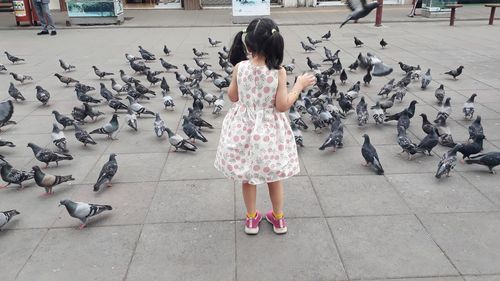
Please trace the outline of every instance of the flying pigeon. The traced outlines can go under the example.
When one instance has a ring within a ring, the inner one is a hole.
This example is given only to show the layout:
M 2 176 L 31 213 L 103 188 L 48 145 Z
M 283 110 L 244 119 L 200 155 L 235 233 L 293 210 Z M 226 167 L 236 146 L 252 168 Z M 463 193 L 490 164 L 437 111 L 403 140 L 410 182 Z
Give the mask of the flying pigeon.
M 63 131 L 62 131 L 58 128 L 57 124 L 54 123 L 53 125 L 53 129 L 51 135 L 53 143 L 62 153 L 66 153 L 68 152 L 66 139 Z
M 490 153 L 481 154 L 470 157 L 470 159 L 465 160 L 465 163 L 470 164 L 477 164 L 482 165 L 488 167 L 490 173 L 495 174 L 493 170 L 493 168 L 499 165 L 500 165 L 500 152 L 488 152 Z
M 64 160 L 73 160 L 73 157 L 71 155 L 63 153 L 55 152 L 49 149 L 45 148 L 43 148 L 33 143 L 28 143 L 27 147 L 30 147 L 32 150 L 36 159 L 41 162 L 46 164 L 45 168 L 46 167 L 48 167 L 49 163 L 52 162 L 56 162 L 57 167 L 58 166 L 58 162 Z
M 97 181 L 94 186 L 93 189 L 94 192 L 97 192 L 105 185 L 109 186 L 108 187 L 112 186 L 111 181 L 118 169 L 118 165 L 116 159 L 116 154 L 111 152 L 108 162 L 105 163 L 100 172 Z
M 71 71 L 71 70 L 76 68 L 76 67 L 63 61 L 62 59 L 59 59 L 59 62 L 62 69 L 63 67 L 63 70 L 67 71 Z
M 445 174 L 448 178 L 450 172 L 454 167 L 456 165 L 457 157 L 456 155 L 458 151 L 462 146 L 462 144 L 456 144 L 455 147 L 443 154 L 442 158 L 438 164 L 438 168 L 435 177 L 438 178 Z
M 174 148 L 175 146 L 175 151 L 178 151 L 180 149 L 186 151 L 196 151 L 197 147 L 192 143 L 171 131 L 172 130 L 165 126 L 165 130 L 168 134 L 169 138 L 169 142 Z
M 464 68 L 463 66 L 459 66 L 458 68 L 454 70 L 450 70 L 450 71 L 443 73 L 451 76 L 452 76 L 455 81 L 457 76 L 458 77 L 462 72 Z
M 372 165 L 375 169 L 378 175 L 383 175 L 384 171 L 380 162 L 379 159 L 377 152 L 373 145 L 370 143 L 370 139 L 368 135 L 364 133 L 363 138 L 364 136 L 364 142 L 362 146 L 361 152 L 366 162 L 365 166 Z
M 38 100 L 44 105 L 46 105 L 48 102 L 50 98 L 50 93 L 46 90 L 44 89 L 40 86 L 36 86 L 36 96 L 37 100 Z
M 24 96 L 21 93 L 14 85 L 11 81 L 10 84 L 8 91 L 9 95 L 17 102 L 19 100 L 24 101 L 26 100 Z
M 375 1 L 368 4 L 366 0 L 348 0 L 347 5 L 352 12 L 350 13 L 346 19 L 340 26 L 340 28 L 348 22 L 348 21 L 353 20 L 357 21 L 358 20 L 368 15 L 371 11 L 379 6 L 378 2 Z
M 61 200 L 59 206 L 64 205 L 70 216 L 79 219 L 82 223 L 79 228 L 82 229 L 86 226 L 87 219 L 91 217 L 99 214 L 105 211 L 112 210 L 112 207 L 109 205 L 102 205 L 80 202 L 74 202 L 70 200 Z
M 8 60 L 12 62 L 12 64 L 15 64 L 16 62 L 25 61 L 25 59 L 17 57 L 13 55 L 12 55 L 6 51 L 4 52 L 6 55 Z
M 111 140 L 115 139 L 117 138 L 113 138 L 113 134 L 119 129 L 118 115 L 115 113 L 114 113 L 110 122 L 101 127 L 90 132 L 89 134 L 106 134 Z
M 96 145 L 97 144 L 92 138 L 88 132 L 83 129 L 77 124 L 74 125 L 75 129 L 75 136 L 77 140 L 84 144 L 85 147 L 88 144 Z
M 20 214 L 21 213 L 16 210 L 14 210 L 16 209 L 12 210 L 0 212 L 0 229 L 8 223 L 12 218 L 13 217 Z
M 477 95 L 478 94 L 473 93 L 470 97 L 464 104 L 463 108 L 463 112 L 465 116 L 465 119 L 469 119 L 470 120 L 473 118 L 474 114 L 474 100 Z
M 79 81 L 70 77 L 61 75 L 62 74 L 55 73 L 54 76 L 56 76 L 59 80 L 59 81 L 67 86 L 72 83 L 79 83 Z
M 46 192 L 45 194 L 48 195 L 53 194 L 53 187 L 62 183 L 75 180 L 72 176 L 72 175 L 61 176 L 48 174 L 41 171 L 40 167 L 36 166 L 33 166 L 32 169 L 34 172 L 34 178 L 37 185 L 44 188 Z

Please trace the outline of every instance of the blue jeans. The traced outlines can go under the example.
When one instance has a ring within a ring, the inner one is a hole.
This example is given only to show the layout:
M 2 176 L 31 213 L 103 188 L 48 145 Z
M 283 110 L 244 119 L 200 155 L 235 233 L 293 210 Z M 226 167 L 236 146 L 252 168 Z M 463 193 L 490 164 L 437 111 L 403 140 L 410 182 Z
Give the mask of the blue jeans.
M 41 27 L 43 31 L 54 30 L 56 29 L 54 25 L 54 22 L 51 13 L 50 14 L 49 4 L 35 1 L 34 4 L 34 8 L 35 6 L 36 13 L 41 23 Z

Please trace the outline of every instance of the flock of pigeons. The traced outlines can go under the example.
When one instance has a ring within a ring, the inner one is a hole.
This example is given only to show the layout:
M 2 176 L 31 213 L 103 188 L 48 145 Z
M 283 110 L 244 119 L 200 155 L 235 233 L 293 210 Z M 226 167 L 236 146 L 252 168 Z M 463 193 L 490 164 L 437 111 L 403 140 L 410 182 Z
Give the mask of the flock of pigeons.
M 138 131 L 138 118 L 143 115 L 154 116 L 154 132 L 159 138 L 166 134 L 175 151 L 197 151 L 196 140 L 207 142 L 202 130 L 215 128 L 202 117 L 203 110 L 209 107 L 212 114 L 218 116 L 224 108 L 224 89 L 229 86 L 233 69 L 228 60 L 228 50 L 225 46 L 217 52 L 219 70 L 203 60 L 210 54 L 193 47 L 193 60 L 197 67 L 191 67 L 186 64 L 179 66 L 167 61 L 173 51 L 163 46 L 163 57 L 158 59 L 163 70 L 154 72 L 149 65 L 157 60 L 157 55 L 139 46 L 139 56 L 124 54 L 128 65 L 135 74 L 131 75 L 121 69 L 119 73 L 120 80 L 115 79 L 115 74 L 92 66 L 96 77 L 101 81 L 98 92 L 103 99 L 93 96 L 94 87 L 83 83 L 69 75 L 76 67 L 60 59 L 58 60 L 64 74 L 55 73 L 56 78 L 65 86 L 73 86 L 77 100 L 81 102 L 81 106 L 74 107 L 70 117 L 52 109 L 54 120 L 52 134 L 53 148 L 43 148 L 34 143 L 28 143 L 38 161 L 45 164 L 45 169 L 50 163 L 73 160 L 67 146 L 67 139 L 64 133 L 66 128 L 73 127 L 75 139 L 85 146 L 98 144 L 91 135 L 103 134 L 114 140 L 119 130 L 118 114 L 125 113 L 127 125 L 133 130 Z M 441 108 L 434 122 L 430 122 L 425 114 L 420 114 L 423 120 L 422 129 L 427 135 L 417 145 L 405 134 L 415 113 L 417 101 L 413 100 L 403 111 L 392 114 L 387 113 L 396 101 L 403 102 L 410 84 L 418 81 L 424 91 L 432 80 L 430 68 L 423 74 L 420 67 L 399 63 L 404 75 L 399 81 L 392 79 L 379 91 L 380 100 L 370 107 L 370 114 L 366 100 L 360 93 L 362 81 L 358 81 L 344 93 L 337 88 L 336 75 L 341 85 L 345 85 L 349 75 L 357 71 L 367 72 L 363 77 L 363 84 L 368 86 L 374 77 L 387 76 L 393 72 L 393 68 L 371 53 L 359 54 L 356 60 L 345 69 L 340 60 L 340 50 L 334 52 L 323 46 L 325 57 L 323 63 L 332 65 L 322 69 L 323 64 L 313 62 L 310 56 L 306 58 L 308 67 L 315 72 L 317 83 L 301 95 L 288 114 L 298 148 L 305 146 L 302 133 L 312 125 L 317 133 L 326 127 L 330 131 L 320 150 L 330 147 L 334 150 L 343 146 L 343 120 L 354 114 L 359 126 L 366 126 L 371 115 L 376 125 L 386 122 L 397 122 L 397 142 L 410 159 L 416 154 L 431 154 L 433 148 L 439 144 L 452 148 L 441 157 L 436 174 L 437 178 L 450 173 L 457 161 L 457 152 L 461 153 L 468 164 L 486 165 L 492 173 L 494 167 L 500 164 L 500 151 L 480 154 L 485 136 L 479 115 L 469 127 L 470 143 L 456 144 L 446 123 L 451 111 L 450 97 L 446 97 L 443 84 L 436 90 L 435 95 Z M 186 137 L 181 136 L 166 126 L 159 113 L 150 110 L 139 101 L 155 99 L 157 94 L 152 88 L 158 83 L 161 90 L 161 101 L 166 111 L 175 111 L 175 105 L 170 86 L 165 77 L 158 77 L 163 73 L 175 73 L 176 86 L 183 97 L 192 98 L 192 105 L 183 117 L 182 129 Z M 75 179 L 70 175 L 54 175 L 44 172 L 38 165 L 27 171 L 15 168 L 0 154 L 0 176 L 7 185 L 17 184 L 21 190 L 24 182 L 32 179 L 50 195 L 54 186 Z M 0 64 L 0 73 L 9 73 L 13 79 L 7 90 L 11 98 L 0 103 L 0 131 L 4 126 L 16 125 L 15 121 L 11 120 L 15 106 L 21 106 L 25 98 L 16 86 L 34 79 L 30 76 L 8 71 L 6 66 Z M 80 228 L 85 227 L 88 218 L 112 209 L 112 206 L 62 200 L 59 204 L 65 206 L 70 216 L 77 218 L 82 222 Z M 109 185 L 118 169 L 116 154 L 112 153 L 102 168 L 93 189 L 96 193 Z M 367 165 L 371 165 L 379 175 L 385 173 L 375 147 L 370 142 L 370 137 L 365 133 L 361 152 Z M 105 114 L 97 108 L 105 104 L 112 109 L 110 121 L 101 127 L 88 131 L 84 128 L 87 123 Z M 319 41 L 307 36 L 308 43 L 300 42 L 306 53 L 316 50 L 321 43 L 332 38 L 329 30 Z M 36 98 L 45 107 L 50 101 L 50 91 L 36 85 Z M 464 105 L 463 112 L 466 119 L 474 119 L 474 100 L 477 94 L 473 94 Z M 0 212 L 0 228 L 19 212 L 15 210 Z M 211 82 L 220 91 L 218 96 L 203 89 L 200 84 L 203 80 Z M 5 52 L 13 70 L 16 64 L 24 63 L 24 59 Z M 457 79 L 463 70 L 462 66 L 445 73 Z M 283 65 L 286 71 L 293 74 L 296 60 L 292 59 L 291 63 Z M 0 138 L 0 147 L 15 147 L 12 142 Z M 216 47 L 222 42 L 208 38 L 211 47 Z M 363 42 L 354 36 L 355 47 L 363 47 Z M 386 48 L 388 44 L 383 38 L 380 42 L 381 48 Z M 144 77 L 149 85 L 137 78 Z M 104 83 L 109 76 L 109 85 Z M 125 97 L 129 104 L 123 102 Z

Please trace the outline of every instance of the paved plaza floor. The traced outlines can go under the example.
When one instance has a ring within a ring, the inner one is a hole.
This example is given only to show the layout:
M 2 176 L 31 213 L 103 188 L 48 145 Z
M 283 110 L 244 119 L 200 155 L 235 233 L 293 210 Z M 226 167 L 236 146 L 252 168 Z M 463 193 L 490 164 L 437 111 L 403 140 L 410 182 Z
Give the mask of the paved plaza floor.
M 450 178 L 434 178 L 439 157 L 448 149 L 438 145 L 431 156 L 420 156 L 411 161 L 398 153 L 395 122 L 376 126 L 371 118 L 365 127 L 358 127 L 354 113 L 344 120 L 344 147 L 334 152 L 317 150 L 328 134 L 304 131 L 305 148 L 299 149 L 301 173 L 285 182 L 285 211 L 290 232 L 276 236 L 267 222 L 263 222 L 258 236 L 246 236 L 243 231 L 244 207 L 239 184 L 225 178 L 212 167 L 223 117 L 230 106 L 228 99 L 222 115 L 217 118 L 205 110 L 203 117 L 216 127 L 205 131 L 208 143 L 200 143 L 196 153 L 169 152 L 168 139 L 155 137 L 152 117 L 140 116 L 138 133 L 133 131 L 125 124 L 125 114 L 120 114 L 118 140 L 111 141 L 102 136 L 95 137 L 97 145 L 84 147 L 74 139 L 74 129 L 65 129 L 69 149 L 74 159 L 46 169 L 54 175 L 73 174 L 75 181 L 55 187 L 55 195 L 44 197 L 42 188 L 30 181 L 22 192 L 11 186 L 0 190 L 0 210 L 17 209 L 20 213 L 0 233 L 0 280 L 9 280 L 352 280 L 489 281 L 500 280 L 500 176 L 489 174 L 486 168 L 458 163 Z M 433 119 L 439 109 L 433 91 L 443 83 L 454 109 L 448 122 L 456 142 L 466 142 L 470 122 L 463 118 L 462 105 L 472 93 L 477 93 L 476 113 L 482 116 L 486 138 L 483 151 L 500 151 L 500 26 L 490 26 L 482 21 L 458 21 L 452 29 L 447 22 L 387 23 L 378 29 L 371 24 L 350 24 L 339 30 L 338 25 L 303 24 L 281 26 L 285 41 L 285 63 L 296 58 L 296 74 L 307 70 L 306 55 L 318 62 L 324 58 L 322 47 L 307 55 L 298 44 L 308 36 L 316 38 L 332 29 L 332 39 L 319 45 L 341 50 L 340 57 L 345 68 L 354 61 L 359 52 L 373 52 L 395 69 L 391 76 L 373 79 L 370 86 L 362 86 L 361 91 L 371 106 L 378 100 L 377 93 L 390 78 L 402 79 L 399 61 L 432 69 L 433 82 L 424 92 L 417 82 L 410 84 L 408 95 L 389 112 L 399 112 L 413 99 L 419 101 L 408 133 L 414 141 L 424 138 L 418 114 L 425 113 Z M 78 105 L 73 88 L 62 85 L 53 75 L 61 70 L 58 63 L 59 57 L 76 66 L 76 70 L 67 74 L 97 88 L 100 82 L 91 69 L 92 64 L 118 75 L 120 68 L 132 74 L 123 53 L 137 54 L 138 44 L 173 63 L 194 66 L 191 49 L 195 47 L 210 54 L 205 60 L 217 69 L 217 48 L 208 46 L 207 36 L 223 41 L 226 46 L 241 26 L 137 28 L 75 28 L 60 30 L 57 36 L 36 37 L 33 30 L 4 29 L 0 31 L 0 48 L 26 59 L 26 63 L 11 65 L 3 55 L 0 60 L 10 71 L 32 75 L 35 81 L 18 86 L 28 101 L 16 103 L 13 118 L 18 125 L 2 128 L 0 138 L 16 143 L 16 148 L 0 147 L 0 152 L 14 167 L 27 169 L 40 164 L 26 144 L 30 142 L 53 148 L 50 134 L 54 120 L 51 111 L 55 109 L 67 115 Z M 181 97 L 173 73 L 165 73 L 176 103 L 175 111 L 164 110 L 160 96 L 140 103 L 161 115 L 167 125 L 183 135 L 179 120 L 193 100 Z M 112 205 L 113 210 L 92 219 L 84 230 L 77 229 L 79 222 L 57 205 L 63 199 Z M 387 173 L 381 177 L 362 165 L 361 147 L 363 133 L 369 133 Z M 111 153 L 116 153 L 119 168 L 112 187 L 97 194 L 91 190 L 100 170 Z M 41 85 L 51 93 L 49 105 L 43 108 L 35 98 L 35 85 Z M 258 186 L 258 206 L 262 212 L 271 208 L 266 186 Z M 112 110 L 104 104 L 97 108 L 107 114 L 85 127 L 88 131 L 109 122 Z M 360 70 L 350 73 L 347 84 L 338 86 L 344 92 L 366 74 Z M 0 76 L 1 100 L 6 99 L 10 76 L 2 72 Z M 464 73 L 455 81 L 442 73 L 460 65 L 465 66 Z M 212 83 L 204 80 L 201 86 L 209 92 L 219 93 Z M 353 35 L 364 41 L 365 47 L 354 48 Z M 162 56 L 162 49 L 165 44 L 174 51 L 170 57 Z M 390 44 L 385 50 L 377 44 L 382 37 Z M 161 64 L 147 63 L 153 70 L 161 70 Z M 159 86 L 152 86 L 153 90 L 160 94 Z

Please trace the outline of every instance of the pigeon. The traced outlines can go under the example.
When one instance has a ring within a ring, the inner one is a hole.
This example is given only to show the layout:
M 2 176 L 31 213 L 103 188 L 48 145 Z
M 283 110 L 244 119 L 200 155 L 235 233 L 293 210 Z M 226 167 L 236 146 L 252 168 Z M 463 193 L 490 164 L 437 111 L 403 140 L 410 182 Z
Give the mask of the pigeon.
M 178 151 L 180 149 L 184 151 L 196 151 L 197 147 L 192 143 L 171 131 L 172 130 L 167 127 L 163 128 L 167 133 L 169 137 L 169 142 L 174 148 L 175 146 L 175 151 Z
M 146 71 L 150 69 L 143 61 L 132 61 L 130 62 L 130 66 L 134 71 L 135 73 L 139 72 L 140 73 L 145 74 Z M 134 79 L 134 81 L 139 81 L 135 79 Z
M 463 159 L 467 158 L 471 159 L 470 158 L 470 155 L 480 153 L 483 149 L 483 141 L 486 137 L 483 135 L 477 135 L 474 139 L 472 143 L 468 143 L 462 144 L 463 145 L 459 148 L 458 152 L 462 153 L 463 157 Z M 463 164 L 463 160 L 462 159 L 462 162 Z
M 376 150 L 374 146 L 370 143 L 370 139 L 368 135 L 364 133 L 363 138 L 364 136 L 364 142 L 362 146 L 361 152 L 366 162 L 365 166 L 372 165 L 372 166 L 376 171 L 378 175 L 383 175 L 384 171 L 381 164 Z
M 344 114 L 346 114 L 351 110 L 353 109 L 352 101 L 351 101 L 341 92 L 340 91 L 338 101 L 339 105 L 342 110 Z
M 83 84 L 78 82 L 78 83 L 75 84 L 75 90 L 85 93 L 87 93 L 91 91 L 94 91 L 95 89 L 94 87 Z
M 443 155 L 439 163 L 438 162 L 438 167 L 437 171 L 435 175 L 436 178 L 441 178 L 442 175 L 446 174 L 447 177 L 449 177 L 449 174 L 456 164 L 457 157 L 456 155 L 458 151 L 461 147 L 463 145 L 459 144 L 458 143 L 455 147 L 443 154 Z
M 146 74 L 147 80 L 151 83 L 150 86 L 154 85 L 159 82 L 163 80 L 162 79 L 157 77 L 153 75 L 154 73 L 148 70 Z
M 147 97 L 146 96 L 146 94 L 151 94 L 155 96 L 156 96 L 155 92 L 149 89 L 145 86 L 141 84 L 140 83 L 139 81 L 135 81 L 135 90 L 141 94 L 141 96 Z
M 105 76 L 109 76 L 114 75 L 114 73 L 110 73 L 102 71 L 95 66 L 92 66 L 93 70 L 94 68 L 94 73 L 101 79 L 105 77 Z
M 410 103 L 410 104 L 407 109 L 408 116 L 410 119 L 414 116 L 415 112 L 415 106 L 418 102 L 416 100 L 412 100 Z M 395 120 L 399 120 L 404 111 L 404 110 L 400 112 L 393 115 L 390 115 L 386 116 L 385 121 L 384 119 L 385 122 Z
M 128 108 L 125 104 L 118 100 L 113 98 L 113 99 L 108 100 L 107 103 L 109 107 L 115 110 L 114 112 L 117 112 L 117 110 L 128 110 Z
M 87 103 L 84 102 L 83 104 L 86 115 L 90 117 L 92 121 L 93 120 L 94 120 L 101 115 L 104 115 L 104 113 L 99 111 L 97 108 L 97 107 L 92 106 Z
M 112 186 L 111 181 L 118 169 L 118 165 L 116 159 L 116 154 L 111 152 L 108 162 L 105 163 L 102 168 L 99 174 L 97 181 L 94 185 L 93 190 L 95 192 L 97 192 L 105 185 L 109 186 L 108 187 Z
M 370 84 L 370 83 L 372 79 L 372 77 L 370 73 L 372 69 L 372 67 L 370 66 L 367 71 L 367 73 L 363 78 L 364 84 L 365 86 Z
M 411 82 L 411 72 L 407 74 L 406 74 L 404 78 L 403 78 L 399 81 L 397 82 L 396 86 L 399 87 L 404 88 L 408 87 L 408 86 Z
M 350 67 L 348 67 L 350 71 L 354 71 L 358 68 L 359 64 L 358 60 L 355 61 L 355 62 L 350 65 L 348 66 Z
M 430 68 L 429 68 L 426 73 L 422 76 L 421 83 L 421 89 L 423 89 L 425 90 L 432 80 L 432 77 L 430 71 L 431 71 Z
M 493 170 L 493 168 L 499 165 L 500 165 L 500 152 L 488 152 L 490 153 L 480 154 L 470 157 L 470 159 L 465 160 L 466 165 L 467 164 L 477 164 L 482 165 L 488 167 L 490 173 L 495 174 Z
M 220 91 L 224 88 L 225 88 L 229 87 L 230 83 L 230 82 L 223 78 L 218 78 L 214 80 L 213 83 Z
M 198 58 L 193 58 L 195 62 L 198 66 L 198 67 L 203 68 L 207 68 L 213 65 L 208 64 L 202 60 Z M 219 52 L 219 55 L 223 54 Z
M 53 187 L 62 183 L 75 180 L 72 176 L 72 175 L 61 176 L 48 174 L 41 171 L 40 167 L 36 166 L 33 166 L 32 169 L 34 172 L 34 178 L 37 185 L 44 188 L 46 192 L 45 194 L 48 195 L 53 194 Z
M 344 25 L 349 21 L 352 20 L 356 21 L 368 15 L 371 11 L 379 6 L 379 5 L 376 1 L 369 3 L 368 4 L 366 0 L 348 0 L 347 5 L 352 12 L 350 13 L 346 19 L 340 26 L 340 28 Z
M 312 46 L 305 44 L 302 40 L 301 43 L 300 41 L 301 45 L 305 52 L 314 51 L 315 51 L 315 48 Z
M 139 44 L 138 49 L 139 47 L 139 52 L 142 53 L 148 54 L 152 56 L 154 56 L 154 54 L 148 51 L 141 46 Z
M 339 59 L 339 55 L 340 49 L 338 50 L 333 54 L 332 55 L 332 51 L 326 47 L 323 47 L 325 52 L 326 59 L 323 60 L 324 62 L 329 61 L 333 63 L 337 60 Z
M 21 93 L 14 85 L 11 81 L 10 84 L 8 91 L 9 95 L 17 102 L 19 100 L 24 101 L 26 100 L 24 96 Z
M 289 63 L 291 64 L 287 64 L 283 66 L 283 67 L 287 73 L 293 73 L 293 71 L 295 68 L 295 59 L 292 58 L 291 62 Z
M 163 90 L 162 93 L 163 97 L 163 101 L 164 107 L 165 109 L 170 107 L 172 111 L 173 109 L 174 111 L 175 105 L 173 98 L 167 93 L 167 92 Z
M 465 116 L 465 119 L 469 119 L 470 120 L 473 118 L 474 114 L 474 100 L 477 95 L 478 94 L 473 93 L 470 97 L 464 104 L 463 108 L 463 112 Z
M 421 113 L 420 115 L 422 118 L 422 131 L 423 129 L 424 133 L 429 134 L 437 128 L 432 124 L 429 121 L 426 114 L 425 113 Z
M 172 69 L 178 69 L 178 67 L 174 65 L 169 63 L 162 58 L 160 58 L 160 62 L 163 67 L 168 71 Z
M 214 107 L 212 113 L 212 114 L 219 115 L 221 112 L 224 106 L 224 96 L 222 92 L 220 95 L 214 103 Z
M 323 150 L 328 147 L 332 147 L 334 152 L 339 147 L 343 147 L 343 126 L 341 122 L 340 118 L 337 117 L 332 123 L 331 127 L 331 131 L 329 135 L 322 145 L 319 149 L 319 150 Z
M 192 139 L 194 143 L 196 139 L 200 140 L 203 142 L 207 142 L 207 140 L 203 134 L 198 130 L 194 124 L 190 122 L 188 116 L 184 115 L 183 118 L 184 119 L 182 127 L 185 134 L 191 139 Z
M 331 31 L 330 30 L 320 38 L 323 38 L 321 39 L 329 40 L 331 36 Z
M 457 76 L 458 77 L 462 72 L 464 68 L 463 66 L 459 66 L 458 68 L 454 70 L 450 70 L 450 71 L 443 73 L 451 76 L 452 76 L 455 81 Z
M 367 56 L 368 68 L 373 67 L 373 70 L 372 75 L 377 77 L 386 76 L 392 73 L 393 69 L 393 68 L 388 65 L 384 63 L 383 63 L 381 59 L 370 53 L 367 53 Z
M 31 148 L 33 152 L 36 159 L 41 162 L 46 164 L 45 168 L 48 167 L 49 163 L 52 162 L 56 162 L 56 166 L 58 166 L 58 162 L 60 161 L 67 160 L 73 160 L 73 157 L 71 155 L 64 153 L 55 152 L 49 149 L 45 148 L 43 148 L 31 142 L 26 146 Z
M 21 83 L 22 84 L 23 84 L 25 80 L 32 80 L 34 79 L 30 76 L 26 75 L 18 74 L 12 72 L 8 73 L 13 77 L 13 79 Z
M 383 87 L 379 92 L 378 95 L 381 96 L 385 96 L 387 98 L 389 94 L 390 94 L 394 87 L 394 83 L 395 79 L 393 78 L 386 84 Z
M 20 214 L 21 213 L 14 209 L 12 210 L 0 212 L 0 231 L 3 226 L 4 226 L 15 216 Z
M 317 44 L 322 43 L 322 40 L 315 40 L 313 39 L 309 36 L 307 36 L 307 38 L 310 44 L 312 44 L 314 46 Z
M 165 132 L 165 127 L 166 129 L 165 123 L 161 118 L 159 114 L 160 113 L 156 113 L 155 117 L 154 126 L 154 131 L 157 137 L 162 137 L 164 132 Z
M 75 129 L 75 136 L 77 140 L 84 144 L 85 147 L 88 144 L 96 145 L 97 144 L 92 138 L 88 132 L 83 129 L 77 124 L 74 125 Z
M 393 88 L 393 90 L 395 93 L 395 99 L 399 101 L 400 102 L 402 102 L 407 93 L 407 89 L 405 87 L 397 86 Z
M 438 131 L 437 133 L 439 137 L 439 144 L 443 145 L 443 146 L 452 148 L 455 147 L 456 143 L 454 141 L 452 136 L 451 131 L 447 125 L 445 124 L 437 124 L 436 127 Z
M 15 184 L 19 185 L 19 189 L 24 189 L 23 182 L 28 180 L 33 179 L 34 173 L 31 171 L 28 172 L 23 170 L 19 170 L 14 168 L 0 155 L 0 174 L 3 181 L 7 183 L 6 185 L 2 186 L 0 186 L 0 188 L 4 188 L 10 185 L 11 184 Z
M 408 65 L 402 62 L 398 62 L 399 65 L 402 70 L 407 74 L 412 71 L 418 69 L 416 68 L 420 69 L 420 66 L 415 67 L 410 65 Z
M 63 131 L 59 129 L 59 127 L 54 122 L 53 127 L 53 129 L 51 135 L 52 140 L 54 145 L 63 153 L 67 153 L 68 152 L 66 139 Z
M 130 87 L 130 84 L 128 84 L 122 85 L 116 82 L 114 78 L 111 78 L 112 85 L 111 86 L 114 91 L 119 94 L 120 93 L 127 92 Z
M 61 200 L 59 206 L 64 205 L 70 216 L 79 219 L 82 223 L 79 228 L 82 229 L 86 226 L 87 219 L 91 217 L 99 214 L 105 211 L 112 210 L 112 207 L 109 205 L 102 205 L 80 202 L 74 202 L 70 200 Z
M 6 125 L 17 124 L 15 121 L 10 120 L 13 114 L 14 110 L 13 102 L 11 100 L 8 100 L 0 102 L 0 129 Z
M 126 59 L 129 63 L 133 61 L 140 60 L 141 58 L 131 55 L 127 53 L 125 53 L 125 57 Z
M 125 74 L 126 73 L 122 70 L 118 71 L 120 72 L 120 77 L 124 83 L 133 83 L 138 80 L 129 75 Z
M 295 124 L 299 129 L 301 128 L 306 130 L 308 127 L 304 120 L 302 118 L 301 114 L 297 112 L 294 106 L 291 106 L 289 110 L 289 116 L 291 123 Z
M 89 134 L 106 134 L 108 137 L 109 138 L 113 140 L 113 134 L 118 131 L 119 127 L 118 116 L 116 113 L 114 113 L 110 122 L 101 127 L 90 132 Z
M 38 100 L 44 105 L 46 105 L 48 102 L 50 98 L 50 93 L 46 90 L 44 89 L 40 86 L 36 86 L 36 96 L 37 100 Z
M 330 86 L 330 87 L 329 91 L 330 95 L 336 96 L 338 92 L 338 89 L 336 84 L 335 79 L 332 79 Z
M 438 101 L 438 105 L 441 105 L 444 99 L 445 95 L 444 85 L 442 83 L 435 91 L 435 96 Z
M 229 55 L 227 53 L 223 52 L 220 52 L 219 50 L 218 55 L 219 53 L 219 58 L 221 58 L 225 60 L 228 60 L 229 59 Z
M 389 44 L 382 38 L 380 42 L 380 46 L 383 48 L 384 48 Z
M 70 77 L 61 75 L 62 74 L 55 73 L 54 76 L 56 76 L 59 80 L 59 81 L 67 86 L 72 83 L 79 83 L 79 81 Z
M 146 61 L 151 61 L 156 60 L 156 59 L 155 55 L 142 49 L 142 51 L 140 48 L 139 52 L 143 60 L 144 59 Z
M 393 94 L 389 99 L 380 102 L 380 106 L 381 108 L 384 112 L 385 113 L 387 109 L 391 108 L 394 104 L 394 101 L 397 95 L 395 94 Z
M 475 139 L 477 135 L 484 135 L 484 131 L 482 126 L 481 123 L 481 117 L 482 116 L 478 115 L 471 125 L 468 128 L 469 136 L 469 140 L 471 140 Z
M 345 80 L 346 82 L 348 78 L 347 76 L 347 72 L 346 74 L 345 69 L 343 69 L 340 75 L 340 78 L 341 84 L 345 84 Z
M 364 97 L 361 97 L 361 99 L 357 106 L 356 107 L 356 112 L 358 119 L 358 125 L 361 126 L 366 125 L 368 119 L 368 115 L 367 104 L 365 101 Z
M 205 52 L 199 51 L 195 48 L 192 49 L 195 56 L 199 58 L 201 58 L 207 55 L 209 55 L 209 54 Z
M 447 97 L 449 98 L 446 98 L 445 102 L 441 107 L 438 113 L 437 114 L 436 118 L 434 121 L 434 123 L 441 123 L 445 124 L 447 119 L 450 115 L 452 111 L 450 100 L 451 102 L 451 97 Z
M 128 107 L 128 112 L 126 116 L 127 120 L 127 125 L 136 131 L 137 131 L 138 126 L 137 117 L 135 113 L 129 108 Z
M 400 116 L 397 121 L 398 121 L 397 124 L 398 127 L 403 127 L 404 129 L 408 129 L 410 125 L 410 121 L 408 109 L 406 107 L 402 112 Z
M 402 149 L 402 153 L 404 152 L 408 154 L 408 160 L 411 160 L 412 156 L 418 152 L 417 149 L 417 145 L 411 141 L 407 135 L 405 127 L 399 126 L 397 128 L 398 133 L 398 137 L 397 140 L 398 144 Z
M 381 107 L 380 104 L 381 103 L 377 101 L 375 105 L 371 107 L 372 111 L 372 116 L 375 121 L 376 124 L 383 124 L 385 116 L 385 112 L 384 111 Z
M 170 91 L 170 87 L 167 82 L 164 76 L 162 79 L 161 85 L 160 83 L 160 87 L 163 91 L 168 92 Z
M 354 43 L 356 47 L 360 47 L 364 45 L 364 43 L 356 37 L 354 37 Z
M 59 59 L 59 62 L 62 69 L 63 67 L 63 70 L 67 71 L 71 71 L 71 70 L 76 68 L 76 67 L 65 62 L 61 59 Z
M 5 146 L 10 147 L 14 147 L 16 146 L 13 142 L 0 139 L 0 147 L 4 147 Z
M 75 89 L 76 95 L 78 100 L 85 103 L 100 103 L 101 101 L 100 99 L 96 99 L 85 93 L 77 90 L 78 89 Z
M 216 47 L 218 44 L 222 43 L 221 41 L 213 40 L 212 38 L 208 37 L 208 40 L 210 44 L 212 47 Z
M 12 55 L 6 51 L 4 52 L 6 55 L 8 60 L 12 62 L 12 64 L 15 64 L 16 62 L 25 61 L 25 59 L 17 57 L 13 55 Z
M 434 147 L 439 143 L 439 139 L 436 128 L 432 128 L 434 129 L 424 137 L 418 145 L 417 148 L 419 152 L 423 153 L 427 152 L 429 156 L 432 156 L 431 152 Z
M 304 147 L 304 141 L 302 133 L 297 127 L 295 124 L 296 123 L 290 123 L 290 127 L 291 127 L 295 142 L 297 147 Z
M 73 107 L 71 114 L 74 119 L 75 120 L 84 123 L 84 119 L 87 117 L 87 113 L 86 113 L 84 108 L 80 107 Z
M 189 113 L 188 116 L 190 122 L 200 129 L 203 127 L 214 129 L 214 127 L 209 123 L 198 115 L 194 113 L 195 111 L 194 109 L 190 108 L 188 108 Z
M 320 66 L 321 68 L 321 65 L 313 62 L 312 61 L 310 58 L 310 57 L 305 58 L 307 59 L 307 64 L 311 70 L 317 70 Z
M 184 83 L 188 81 L 189 79 L 185 76 L 181 74 L 176 71 L 175 73 L 174 71 L 176 78 L 176 80 L 180 83 Z M 223 78 L 222 80 L 224 80 Z
M 130 104 L 129 108 L 139 116 L 142 114 L 147 114 L 155 116 L 155 113 L 151 111 L 146 109 L 145 107 L 140 104 L 133 98 L 129 96 L 127 96 L 127 100 L 128 99 Z
M 104 83 L 100 83 L 100 95 L 107 101 L 111 100 L 112 99 L 122 99 L 118 97 L 114 97 L 112 92 L 105 87 Z
M 165 55 L 169 56 L 171 54 L 171 50 L 168 48 L 166 47 L 168 46 L 164 45 L 163 51 L 165 54 Z
M 0 63 L 0 71 L 7 71 L 7 69 L 4 65 Z

